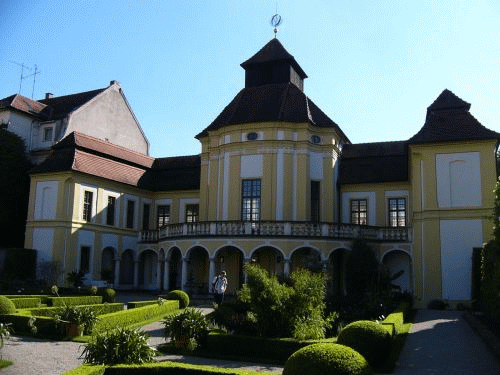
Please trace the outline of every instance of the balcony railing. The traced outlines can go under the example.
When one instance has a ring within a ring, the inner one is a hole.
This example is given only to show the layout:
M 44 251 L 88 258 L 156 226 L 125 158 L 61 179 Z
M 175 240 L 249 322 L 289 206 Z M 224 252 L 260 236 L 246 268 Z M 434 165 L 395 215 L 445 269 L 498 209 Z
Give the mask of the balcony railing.
M 378 241 L 411 242 L 411 227 L 386 227 L 362 226 L 350 224 L 268 221 L 252 222 L 230 221 L 221 221 L 219 222 L 199 222 L 193 223 L 171 224 L 156 230 L 140 231 L 139 236 L 139 242 L 155 242 L 170 239 L 197 237 L 297 237 L 331 239 L 352 239 L 360 237 L 370 240 Z

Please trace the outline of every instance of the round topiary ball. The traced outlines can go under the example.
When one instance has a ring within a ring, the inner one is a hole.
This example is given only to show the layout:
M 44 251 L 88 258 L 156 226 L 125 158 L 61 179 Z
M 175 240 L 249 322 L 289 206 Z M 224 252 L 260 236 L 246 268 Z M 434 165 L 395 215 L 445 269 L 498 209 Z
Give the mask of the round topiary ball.
M 378 322 L 364 320 L 366 321 L 357 321 L 349 324 L 341 330 L 337 339 L 337 343 L 351 347 L 365 357 L 372 367 L 377 367 L 382 365 L 387 359 L 391 349 L 392 338 L 389 332 Z
M 0 315 L 6 314 L 10 314 L 15 313 L 16 309 L 15 304 L 8 298 L 4 296 L 0 296 Z
M 364 357 L 353 349 L 343 345 L 327 343 L 319 343 L 307 346 L 297 351 L 289 357 L 285 364 L 282 375 L 321 375 L 325 374 L 332 375 L 368 375 L 373 374 L 371 367 Z
M 190 300 L 189 295 L 185 292 L 181 290 L 172 290 L 174 291 L 170 291 L 166 296 L 166 300 L 178 300 L 179 302 L 179 307 L 181 308 L 185 308 L 189 306 Z
M 117 294 L 115 290 L 111 288 L 101 288 L 97 290 L 98 295 L 99 295 L 103 297 L 102 300 L 103 303 L 113 303 L 115 302 L 116 294 Z

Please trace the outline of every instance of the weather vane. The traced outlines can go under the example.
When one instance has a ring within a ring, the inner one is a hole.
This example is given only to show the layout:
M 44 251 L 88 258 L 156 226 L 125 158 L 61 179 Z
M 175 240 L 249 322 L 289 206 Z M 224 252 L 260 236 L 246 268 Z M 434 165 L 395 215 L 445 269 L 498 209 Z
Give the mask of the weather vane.
M 275 39 L 277 36 L 277 34 L 279 30 L 278 27 L 281 24 L 282 20 L 281 16 L 280 15 L 276 13 L 271 19 L 271 25 L 272 25 L 274 29 Z

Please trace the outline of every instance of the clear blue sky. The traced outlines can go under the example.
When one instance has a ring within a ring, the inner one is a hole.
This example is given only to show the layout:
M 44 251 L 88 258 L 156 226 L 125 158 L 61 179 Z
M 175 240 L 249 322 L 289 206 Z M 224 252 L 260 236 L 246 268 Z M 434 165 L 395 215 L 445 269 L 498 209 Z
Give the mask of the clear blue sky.
M 446 87 L 471 105 L 471 113 L 486 127 L 500 132 L 500 0 L 459 1 L 455 0 L 385 1 L 293 0 L 266 1 L 250 0 L 191 1 L 185 0 L 153 1 L 82 1 L 0 0 L 0 98 L 15 94 L 19 88 L 20 67 L 10 61 L 23 63 L 32 68 L 36 63 L 41 74 L 37 75 L 34 98 L 41 99 L 47 91 L 59 96 L 106 87 L 112 79 L 119 81 L 150 143 L 151 155 L 156 157 L 195 154 L 200 153 L 200 143 L 193 137 L 208 126 L 244 85 L 244 70 L 238 65 L 254 54 L 274 36 L 269 22 L 277 7 L 283 19 L 278 38 L 310 77 L 305 82 L 305 92 L 328 116 L 338 124 L 353 143 L 408 139 L 423 126 L 427 108 Z M 31 98 L 33 80 L 29 78 L 23 81 L 21 94 Z

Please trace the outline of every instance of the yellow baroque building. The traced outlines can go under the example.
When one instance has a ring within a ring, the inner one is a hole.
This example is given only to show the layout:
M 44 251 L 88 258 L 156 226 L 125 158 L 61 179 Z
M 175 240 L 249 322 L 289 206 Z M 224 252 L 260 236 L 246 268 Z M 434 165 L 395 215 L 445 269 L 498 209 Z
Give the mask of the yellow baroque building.
M 305 95 L 303 82 L 307 75 L 276 38 L 241 65 L 245 71 L 245 86 L 210 125 L 195 136 L 201 143 L 200 155 L 156 159 L 140 153 L 75 131 L 55 145 L 50 156 L 32 171 L 30 200 L 25 245 L 38 251 L 38 263 L 57 262 L 62 268 L 61 283 L 65 274 L 74 270 L 84 270 L 89 284 L 103 285 L 110 282 L 116 289 L 168 290 L 181 288 L 193 294 L 208 294 L 213 277 L 222 269 L 228 273 L 228 293 L 234 293 L 245 281 L 243 264 L 254 261 L 276 275 L 284 276 L 301 266 L 325 273 L 330 291 L 337 295 L 345 293 L 345 261 L 354 238 L 364 238 L 392 273 L 405 271 L 395 282 L 401 289 L 415 294 L 419 307 L 434 299 L 466 303 L 471 301 L 472 253 L 491 237 L 492 229 L 490 221 L 494 199 L 493 189 L 496 181 L 496 155 L 500 134 L 485 128 L 469 113 L 470 105 L 446 89 L 428 108 L 423 128 L 407 141 L 352 144 L 340 128 Z

